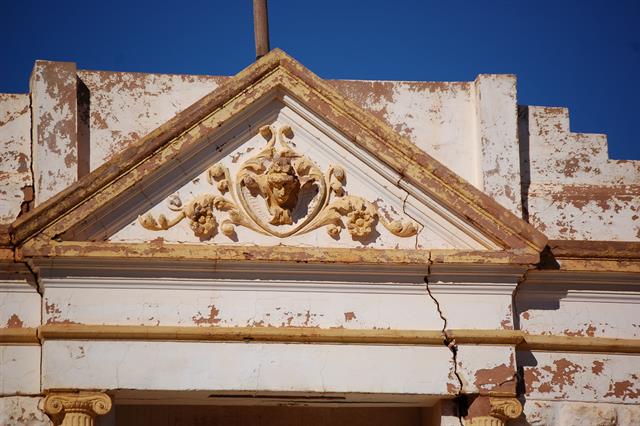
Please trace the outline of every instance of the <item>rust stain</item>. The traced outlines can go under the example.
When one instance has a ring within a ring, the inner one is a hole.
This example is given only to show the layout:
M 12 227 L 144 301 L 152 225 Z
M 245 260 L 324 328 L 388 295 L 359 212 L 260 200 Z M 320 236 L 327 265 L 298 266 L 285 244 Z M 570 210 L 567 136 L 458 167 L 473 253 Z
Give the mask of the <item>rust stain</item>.
M 563 332 L 565 335 L 573 337 L 583 337 L 587 336 L 590 337 L 594 337 L 595 335 L 595 331 L 597 331 L 597 329 L 594 325 L 590 325 L 584 330 L 582 330 L 572 331 L 566 328 Z
M 80 324 L 76 322 L 68 319 L 61 320 L 60 317 L 62 313 L 61 309 L 57 305 L 53 303 L 49 304 L 48 301 L 45 301 L 45 312 L 50 316 L 47 320 L 46 324 Z
M 526 394 L 530 394 L 536 391 L 540 393 L 547 394 L 556 391 L 563 391 L 565 386 L 575 384 L 574 375 L 585 370 L 584 368 L 565 359 L 554 360 L 555 370 L 551 367 L 545 366 L 540 369 L 534 368 L 525 369 L 524 376 Z M 549 381 L 542 382 L 541 378 L 543 374 L 540 370 L 551 373 L 551 377 Z
M 218 317 L 220 311 L 213 304 L 208 306 L 210 309 L 209 315 L 206 317 L 200 312 L 192 317 L 193 322 L 197 325 L 203 325 L 207 324 L 212 325 L 218 324 L 221 321 Z
M 640 389 L 638 386 L 638 381 L 635 379 L 635 383 L 629 380 L 624 380 L 626 381 L 612 382 L 609 386 L 608 392 L 605 395 L 605 397 L 613 396 L 619 398 L 623 400 L 630 399 L 638 399 L 640 396 Z
M 591 369 L 593 374 L 597 375 L 601 375 L 602 372 L 604 367 L 604 362 L 595 360 L 597 361 L 593 361 L 593 364 Z
M 356 319 L 356 316 L 354 312 L 346 312 L 344 313 L 345 321 L 347 321 L 348 322 L 353 320 Z
M 578 373 L 585 371 L 583 367 L 564 358 L 553 361 L 555 369 L 550 366 L 545 366 L 541 369 L 551 374 L 550 383 L 558 387 L 562 391 L 566 385 L 571 385 L 575 384 L 574 376 Z
M 529 395 L 536 391 L 536 390 L 541 393 L 548 393 L 552 391 L 551 385 L 547 382 L 539 384 L 541 375 L 540 371 L 536 368 L 525 368 L 523 376 L 525 387 L 525 393 Z
M 13 314 L 7 321 L 6 326 L 9 328 L 22 328 L 23 326 L 23 322 L 19 317 L 17 314 Z
M 475 385 L 481 392 L 485 391 L 496 392 L 515 392 L 516 384 L 516 373 L 514 368 L 505 364 L 502 364 L 495 367 L 487 369 L 478 369 L 475 374 Z
M 510 319 L 505 319 L 501 321 L 501 325 L 502 329 L 511 330 L 514 328 Z

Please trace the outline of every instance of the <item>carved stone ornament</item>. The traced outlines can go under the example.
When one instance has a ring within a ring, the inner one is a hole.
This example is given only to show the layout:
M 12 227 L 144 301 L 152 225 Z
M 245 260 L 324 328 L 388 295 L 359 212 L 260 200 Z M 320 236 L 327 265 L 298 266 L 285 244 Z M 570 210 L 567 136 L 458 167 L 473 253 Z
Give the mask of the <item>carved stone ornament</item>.
M 489 397 L 490 408 L 487 416 L 480 416 L 472 418 L 464 423 L 465 425 L 474 426 L 504 426 L 510 420 L 517 419 L 522 413 L 523 409 L 519 400 L 515 398 L 497 397 Z
M 208 183 L 216 186 L 220 194 L 200 194 L 185 204 L 176 194 L 167 199 L 169 208 L 179 214 L 170 220 L 162 214 L 156 219 L 151 213 L 137 218 L 144 228 L 155 231 L 168 229 L 187 218 L 194 235 L 203 240 L 211 239 L 219 230 L 232 239 L 235 234 L 235 226 L 243 226 L 261 234 L 283 238 L 288 236 L 304 234 L 325 226 L 329 235 L 336 239 L 345 228 L 354 239 L 364 238 L 370 235 L 379 222 L 395 236 L 406 237 L 416 235 L 418 229 L 416 224 L 410 221 L 398 220 L 389 221 L 379 213 L 376 206 L 361 197 L 346 194 L 344 187 L 346 176 L 343 167 L 331 165 L 324 174 L 312 160 L 291 148 L 292 129 L 288 126 L 277 127 L 272 125 L 260 127 L 260 134 L 268 141 L 263 149 L 240 166 L 234 181 L 226 167 L 218 163 L 207 169 Z M 225 218 L 221 220 L 219 214 L 225 212 Z
M 45 413 L 50 416 L 53 421 L 54 425 L 73 426 L 93 426 L 95 417 L 101 415 L 105 415 L 111 410 L 112 402 L 109 396 L 103 393 L 54 393 L 46 396 L 42 403 L 42 408 Z

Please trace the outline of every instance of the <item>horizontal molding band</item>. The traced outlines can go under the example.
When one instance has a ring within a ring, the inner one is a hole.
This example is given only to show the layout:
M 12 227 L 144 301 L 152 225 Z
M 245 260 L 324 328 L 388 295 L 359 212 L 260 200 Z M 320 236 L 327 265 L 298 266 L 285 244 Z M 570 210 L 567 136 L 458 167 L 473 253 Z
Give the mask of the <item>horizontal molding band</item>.
M 620 353 L 640 354 L 640 339 L 609 338 L 595 337 L 565 336 L 533 335 L 524 334 L 522 343 L 518 345 L 518 350 L 544 351 L 589 352 Z
M 433 345 L 443 345 L 444 339 L 441 331 L 433 330 L 412 331 L 408 330 L 368 330 L 346 329 L 327 329 L 292 327 L 196 327 L 162 326 L 60 325 L 44 325 L 39 328 L 38 335 L 43 340 L 159 340 L 182 341 L 263 342 L 305 343 L 378 344 Z
M 169 326 L 103 325 L 59 324 L 49 324 L 34 328 L 0 328 L 0 344 L 31 344 L 49 340 L 102 340 L 239 342 L 322 343 L 349 344 L 386 344 L 409 345 L 444 345 L 445 339 L 440 330 L 388 330 L 328 329 L 289 327 L 193 327 Z M 517 350 L 621 353 L 640 354 L 640 339 L 566 336 L 532 335 L 519 330 L 477 330 L 459 329 L 446 331 L 448 339 L 454 340 L 456 344 L 495 345 L 517 346 Z
M 0 344 L 39 344 L 40 341 L 38 337 L 38 328 L 0 328 Z

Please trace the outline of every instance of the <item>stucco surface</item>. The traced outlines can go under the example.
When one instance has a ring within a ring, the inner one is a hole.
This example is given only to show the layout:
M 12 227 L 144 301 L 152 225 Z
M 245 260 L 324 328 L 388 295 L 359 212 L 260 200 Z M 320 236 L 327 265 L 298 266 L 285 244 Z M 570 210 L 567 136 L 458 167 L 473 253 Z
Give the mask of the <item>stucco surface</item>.
M 38 406 L 42 398 L 40 397 L 13 396 L 11 397 L 0 397 L 0 424 L 6 426 L 51 426 L 52 423 L 45 413 L 40 410 Z
M 35 203 L 40 204 L 76 181 L 78 177 L 77 96 L 77 77 L 75 64 L 66 62 L 36 61 L 31 77 L 30 84 L 33 117 L 31 128 L 32 137 L 33 169 L 35 192 Z
M 528 188 L 527 207 L 530 222 L 552 239 L 635 241 L 640 240 L 640 161 L 614 160 L 608 158 L 606 135 L 576 133 L 570 132 L 569 113 L 567 108 L 529 107 L 526 112 L 528 132 L 521 133 L 521 149 L 526 150 L 522 173 L 525 184 Z
M 7 224 L 12 222 L 21 211 L 21 206 L 25 199 L 33 196 L 33 180 L 31 170 L 31 138 L 29 133 L 31 125 L 30 98 L 27 94 L 0 94 L 0 224 Z
M 216 88 L 227 77 L 209 76 L 178 75 L 94 71 L 78 71 L 78 77 L 86 92 L 82 100 L 81 109 L 82 125 L 90 146 L 88 157 L 91 171 L 95 169 L 110 159 L 116 153 L 127 147 L 130 143 L 150 132 L 193 103 Z

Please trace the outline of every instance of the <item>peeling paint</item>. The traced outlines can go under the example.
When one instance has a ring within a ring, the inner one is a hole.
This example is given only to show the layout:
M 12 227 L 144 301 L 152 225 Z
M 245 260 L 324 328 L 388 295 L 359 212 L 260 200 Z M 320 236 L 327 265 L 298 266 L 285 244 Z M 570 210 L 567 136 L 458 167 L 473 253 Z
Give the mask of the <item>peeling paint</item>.
M 192 317 L 194 324 L 199 325 L 215 325 L 221 322 L 221 319 L 217 317 L 219 316 L 220 312 L 216 307 L 217 306 L 213 305 L 209 305 L 210 310 L 206 318 L 202 313 L 198 312 L 197 314 Z
M 8 320 L 7 319 L 6 327 L 11 328 L 22 328 L 23 326 L 23 322 L 19 317 L 17 314 L 12 314 Z

